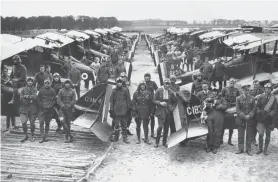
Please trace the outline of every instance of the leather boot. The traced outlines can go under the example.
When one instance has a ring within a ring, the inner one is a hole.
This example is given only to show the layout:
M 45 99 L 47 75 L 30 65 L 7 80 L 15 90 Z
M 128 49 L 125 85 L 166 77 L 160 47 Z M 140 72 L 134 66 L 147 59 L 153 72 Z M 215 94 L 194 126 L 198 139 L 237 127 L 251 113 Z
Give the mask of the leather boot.
M 240 154 L 244 153 L 244 150 L 239 149 L 236 153 L 236 154 Z
M 127 138 L 127 135 L 123 136 L 123 142 L 127 144 L 129 144 L 130 143 Z
M 45 142 L 46 140 L 46 139 L 48 135 L 49 131 L 49 123 L 46 123 L 45 128 Z
M 6 116 L 6 130 L 4 131 L 8 131 L 10 127 L 10 121 L 11 117 L 10 116 Z
M 149 145 L 151 145 L 151 143 L 148 138 L 148 133 L 147 132 L 143 134 L 145 134 L 145 137 L 144 142 Z
M 20 142 L 26 142 L 24 141 L 28 140 L 27 128 L 27 124 L 25 122 L 23 125 L 22 123 L 23 132 L 24 130 L 24 135 L 25 135 L 23 139 L 20 140 Z
M 229 129 L 229 135 L 228 144 L 232 146 L 234 146 L 232 143 L 231 138 L 232 140 L 233 130 L 231 129 Z
M 268 155 L 268 149 L 269 143 L 267 142 L 265 142 L 264 151 L 263 150 L 264 155 Z
M 140 144 L 141 143 L 140 134 L 141 131 L 140 128 L 136 128 L 137 139 L 136 144 Z
M 160 140 L 162 129 L 163 128 L 158 128 L 157 130 L 157 134 L 155 146 L 153 147 L 157 148 Z
M 65 137 L 65 143 L 68 143 L 68 139 L 69 135 L 68 132 L 66 132 Z
M 73 136 L 70 134 L 69 133 L 70 140 L 69 138 L 68 143 L 72 143 L 74 140 Z
M 127 138 L 127 132 L 125 128 L 122 128 L 122 132 L 123 140 L 124 143 L 129 144 L 130 143 Z
M 257 152 L 255 153 L 257 154 L 261 154 L 263 151 L 263 136 L 259 135 L 259 148 Z
M 234 146 L 234 144 L 232 144 L 231 139 L 230 137 L 228 140 L 228 144 L 232 146 Z
M 115 131 L 115 141 L 114 139 L 115 142 L 119 141 L 119 129 Z
M 15 120 L 15 116 L 11 116 L 12 129 L 17 129 L 16 125 L 14 124 L 16 123 Z

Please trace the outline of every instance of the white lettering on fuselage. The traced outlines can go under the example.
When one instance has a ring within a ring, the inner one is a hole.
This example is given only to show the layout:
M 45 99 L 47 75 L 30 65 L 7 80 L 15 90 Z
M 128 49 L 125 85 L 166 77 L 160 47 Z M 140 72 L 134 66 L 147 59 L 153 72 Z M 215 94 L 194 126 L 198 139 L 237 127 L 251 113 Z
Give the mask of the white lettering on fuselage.
M 200 110 L 201 105 L 197 105 L 199 106 L 195 106 L 187 107 L 187 114 L 190 115 L 194 114 L 194 115 L 202 113 L 201 112 L 201 108 Z
M 90 97 L 85 97 L 84 100 L 85 102 L 96 103 L 98 101 L 100 103 L 101 103 L 101 99 L 98 99 Z

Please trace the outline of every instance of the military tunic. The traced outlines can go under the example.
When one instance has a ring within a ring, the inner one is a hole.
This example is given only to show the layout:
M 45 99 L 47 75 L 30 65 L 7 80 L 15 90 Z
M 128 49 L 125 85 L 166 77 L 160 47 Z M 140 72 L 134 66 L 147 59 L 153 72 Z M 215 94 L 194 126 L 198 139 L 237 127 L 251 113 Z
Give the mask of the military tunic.
M 146 89 L 150 91 L 150 92 L 154 94 L 155 92 L 158 88 L 157 84 L 153 81 L 151 79 L 150 81 L 146 81 Z M 153 114 L 151 117 L 151 131 L 152 135 L 154 135 L 155 119 Z M 154 111 L 155 113 L 155 109 L 154 107 Z
M 115 114 L 114 123 L 115 124 L 114 128 L 114 132 L 117 137 L 119 134 L 119 129 L 120 123 L 122 128 L 122 133 L 125 139 L 127 136 L 127 125 L 128 115 L 127 117 L 128 112 L 131 108 L 131 101 L 128 89 L 127 89 L 123 87 L 117 87 L 113 89 L 110 99 L 110 110 Z
M 208 111 L 207 123 L 208 127 L 207 143 L 207 147 L 210 148 L 219 148 L 221 144 L 222 138 L 222 132 L 224 121 L 224 113 L 228 107 L 228 104 L 224 98 L 218 98 L 213 102 L 215 102 L 215 106 L 211 109 L 213 110 Z
M 25 87 L 24 87 L 20 95 L 20 99 L 21 103 L 19 113 L 20 111 L 20 117 L 24 131 L 25 134 L 27 134 L 27 123 L 28 119 L 30 120 L 31 130 L 31 134 L 34 135 L 35 127 L 35 122 L 37 115 L 37 111 L 38 113 L 36 98 L 37 100 L 37 90 L 35 87 L 31 86 L 32 87 L 27 86 Z
M 238 146 L 240 150 L 244 150 L 244 141 L 245 129 L 246 131 L 246 150 L 249 151 L 251 150 L 251 144 L 254 138 L 254 129 L 255 125 L 254 116 L 256 108 L 255 98 L 248 94 L 246 96 L 242 95 L 236 98 L 236 108 L 237 112 L 236 123 L 238 126 Z M 249 118 L 246 117 L 249 116 Z
M 37 89 L 38 91 L 43 87 L 45 79 L 46 79 L 50 76 L 45 72 L 40 72 L 36 73 L 36 74 L 34 78 L 34 85 L 38 84 L 37 85 Z
M 163 143 L 166 144 L 168 135 L 169 126 L 174 126 L 174 124 L 172 124 L 174 121 L 173 115 L 173 111 L 175 108 L 177 104 L 177 100 L 173 92 L 169 90 L 168 91 L 168 99 L 164 99 L 164 88 L 162 87 L 156 90 L 154 97 L 154 102 L 156 105 L 155 115 L 158 119 L 158 126 L 159 124 L 157 131 L 156 143 L 158 144 L 161 136 L 162 128 L 163 127 L 164 127 L 163 138 Z M 164 106 L 160 105 L 160 102 L 166 102 L 168 106 Z M 173 128 L 171 129 L 172 133 L 175 132 L 175 128 Z
M 40 112 L 39 116 L 40 128 L 41 137 L 44 137 L 44 129 L 46 129 L 45 130 L 46 135 L 49 131 L 49 126 L 50 122 L 54 115 L 54 107 L 53 107 L 56 102 L 56 95 L 55 90 L 51 87 L 48 88 L 42 87 L 38 94 L 38 98 L 40 105 Z M 44 127 L 44 123 L 45 124 L 45 128 Z
M 61 88 L 58 94 L 58 99 L 57 101 L 61 109 L 60 110 L 60 116 L 62 119 L 63 124 L 66 135 L 66 139 L 68 139 L 68 137 L 72 137 L 70 133 L 71 123 L 73 116 L 74 110 L 74 106 L 76 102 L 76 95 L 75 91 L 71 88 L 67 89 L 68 88 Z
M 202 91 L 202 84 L 207 82 L 204 80 L 195 80 L 192 85 L 191 92 L 191 93 L 196 95 L 198 92 Z

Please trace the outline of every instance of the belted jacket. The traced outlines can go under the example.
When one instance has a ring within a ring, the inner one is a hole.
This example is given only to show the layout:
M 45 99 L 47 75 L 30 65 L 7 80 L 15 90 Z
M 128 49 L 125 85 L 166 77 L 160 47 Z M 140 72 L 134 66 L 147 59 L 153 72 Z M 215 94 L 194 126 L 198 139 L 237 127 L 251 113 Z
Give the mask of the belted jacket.
M 112 110 L 114 111 L 116 116 L 126 116 L 129 109 L 131 109 L 131 102 L 130 95 L 128 89 L 127 89 L 123 87 L 117 87 L 113 89 L 112 92 L 110 99 L 110 110 Z
M 60 107 L 63 108 L 63 107 L 68 108 L 73 108 L 76 102 L 76 94 L 74 90 L 75 89 L 69 88 L 70 89 L 63 88 L 61 89 L 60 90 L 58 94 L 58 99 L 57 101 Z
M 236 100 L 236 99 L 240 94 L 240 92 L 238 88 L 232 87 L 226 87 L 222 89 L 221 94 L 224 99 L 228 102 L 229 106 L 230 107 L 235 106 Z
M 274 117 L 277 111 L 277 101 L 274 95 L 270 94 L 271 95 L 267 95 L 264 93 L 258 97 L 257 104 L 256 115 L 256 119 L 259 123 L 260 122 L 267 124 L 273 124 L 274 119 L 275 119 Z M 267 108 L 268 107 L 270 108 Z
M 253 120 L 256 109 L 256 105 L 255 98 L 252 96 L 248 94 L 245 96 L 243 94 L 236 98 L 236 112 L 237 110 L 236 124 L 240 125 L 244 125 L 246 121 L 251 120 Z M 250 119 L 247 119 L 246 116 L 249 115 Z
M 153 93 L 152 93 L 148 90 L 144 89 L 146 90 L 138 90 L 133 94 L 132 107 L 133 111 L 134 111 L 138 114 L 141 119 L 145 119 L 149 117 L 150 115 L 154 113 L 153 98 Z
M 36 114 L 38 110 L 37 107 L 37 90 L 34 86 L 28 87 L 30 86 L 25 86 L 20 94 L 20 102 L 21 100 L 20 109 L 20 114 L 28 114 L 29 111 L 32 114 Z
M 47 88 L 43 87 L 44 88 L 41 88 L 38 94 L 38 98 L 39 104 L 42 110 L 43 109 L 48 109 L 53 107 L 56 101 L 56 95 L 55 90 L 51 87 Z
M 156 106 L 156 108 L 155 115 L 160 119 L 165 119 L 166 115 L 167 114 L 172 113 L 175 108 L 177 104 L 177 100 L 173 92 L 169 90 L 167 90 L 168 92 L 168 99 L 165 99 L 164 96 L 164 88 L 162 87 L 156 90 L 153 101 Z M 166 106 L 162 106 L 160 103 L 161 102 L 166 102 L 167 104 Z

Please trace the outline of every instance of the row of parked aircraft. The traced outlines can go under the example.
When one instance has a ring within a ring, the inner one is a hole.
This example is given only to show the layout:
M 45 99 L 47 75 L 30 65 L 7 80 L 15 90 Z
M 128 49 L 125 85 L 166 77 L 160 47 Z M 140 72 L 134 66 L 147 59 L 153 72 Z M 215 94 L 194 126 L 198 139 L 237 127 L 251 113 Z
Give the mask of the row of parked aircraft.
M 66 70 L 60 69 L 67 63 L 70 57 L 73 65 L 80 70 L 83 80 L 87 79 L 91 79 L 93 70 L 88 66 L 84 64 L 81 60 L 84 55 L 89 55 L 91 54 L 102 59 L 108 58 L 111 56 L 99 51 L 103 50 L 116 49 L 122 48 L 125 41 L 130 45 L 128 50 L 125 54 L 126 58 L 124 63 L 128 74 L 128 79 L 130 80 L 132 69 L 132 64 L 131 62 L 138 40 L 137 34 L 132 37 L 124 35 L 121 28 L 117 27 L 115 27 L 108 29 L 103 29 L 87 30 L 83 31 L 79 30 L 75 30 L 52 32 L 45 33 L 31 38 L 25 38 L 13 35 L 5 34 L 1 34 L 1 69 L 4 66 L 12 66 L 12 57 L 15 55 L 20 55 L 22 62 L 27 68 L 27 77 L 33 77 L 39 70 L 40 65 L 50 65 L 53 73 L 56 72 L 60 74 L 62 82 L 66 79 L 68 74 Z M 108 92 L 111 94 L 112 89 L 115 84 L 115 80 L 113 77 L 109 79 L 107 84 L 100 84 L 95 86 L 81 97 L 77 102 L 75 106 L 76 110 L 75 116 L 77 125 L 92 129 L 98 137 L 107 141 L 112 131 L 111 125 L 107 124 L 107 118 L 108 112 L 104 109 L 110 106 L 106 103 L 110 96 Z M 1 83 L 1 108 L 4 108 L 9 101 L 5 102 L 5 96 L 12 93 L 13 88 Z M 5 115 L 4 109 L 0 114 Z M 115 65 L 110 68 L 113 69 Z
M 161 84 L 163 83 L 163 79 L 168 77 L 175 72 L 177 77 L 177 81 L 181 88 L 190 91 L 193 80 L 193 76 L 200 71 L 199 69 L 187 72 L 181 69 L 181 62 L 184 57 L 186 60 L 186 51 L 190 49 L 194 51 L 194 56 L 199 55 L 204 61 L 204 57 L 209 57 L 210 62 L 213 66 L 218 58 L 223 59 L 226 67 L 226 78 L 236 78 L 236 85 L 244 85 L 248 84 L 252 85 L 253 80 L 258 80 L 262 85 L 270 81 L 274 88 L 273 92 L 278 100 L 278 57 L 277 52 L 278 36 L 265 34 L 253 34 L 251 29 L 235 28 L 223 28 L 219 29 L 215 28 L 207 30 L 202 30 L 186 28 L 175 28 L 171 27 L 165 31 L 165 33 L 157 37 L 146 36 L 148 46 L 153 58 L 154 63 L 157 67 Z M 174 112 L 174 116 L 177 132 L 171 135 L 169 138 L 168 146 L 171 147 L 182 141 L 202 136 L 207 134 L 207 129 L 206 125 L 200 122 L 201 110 L 200 111 L 201 100 L 191 93 L 187 96 L 188 100 L 185 102 L 184 96 L 178 96 L 179 103 Z M 160 53 L 161 48 L 166 45 L 171 45 L 175 48 L 181 46 L 186 49 L 184 52 L 168 51 L 166 56 Z M 233 106 L 226 111 L 225 122 L 234 122 L 236 115 L 236 110 Z M 278 120 L 276 126 L 278 128 Z M 188 117 L 184 118 L 185 114 Z

